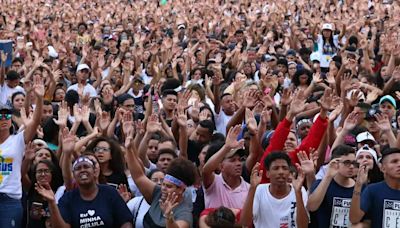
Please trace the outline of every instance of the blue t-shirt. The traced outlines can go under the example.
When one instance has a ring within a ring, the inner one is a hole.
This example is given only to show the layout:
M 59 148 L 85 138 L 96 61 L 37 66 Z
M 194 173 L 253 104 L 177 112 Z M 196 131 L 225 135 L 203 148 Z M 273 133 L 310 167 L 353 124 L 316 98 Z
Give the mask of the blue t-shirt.
M 349 212 L 351 204 L 351 200 L 354 188 L 355 187 L 347 188 L 342 186 L 336 183 L 333 178 L 328 187 L 327 191 L 321 204 L 319 208 L 315 213 L 318 225 L 319 228 L 326 227 L 351 227 L 351 223 L 349 219 Z M 321 180 L 316 180 L 313 184 L 311 188 L 311 193 L 314 192 L 318 185 L 320 184 Z
M 60 200 L 58 205 L 61 214 L 65 222 L 71 225 L 71 227 L 119 227 L 125 223 L 133 221 L 133 217 L 125 203 L 115 188 L 105 185 L 98 185 L 98 193 L 94 199 L 90 201 L 83 200 L 81 197 L 78 189 L 65 193 Z
M 368 217 L 371 221 L 371 227 L 397 228 L 400 227 L 400 191 L 390 188 L 385 181 L 373 184 L 367 186 L 361 195 L 361 203 L 360 201 L 361 210 L 365 212 Z

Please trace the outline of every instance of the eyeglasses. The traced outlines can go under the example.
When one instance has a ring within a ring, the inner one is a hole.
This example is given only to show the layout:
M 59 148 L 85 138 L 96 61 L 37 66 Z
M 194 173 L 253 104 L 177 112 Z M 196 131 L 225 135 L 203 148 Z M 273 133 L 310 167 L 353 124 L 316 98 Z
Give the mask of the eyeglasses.
M 96 147 L 92 150 L 96 153 L 103 152 L 110 152 L 111 151 L 110 148 L 100 147 Z
M 0 114 L 0 120 L 10 120 L 12 118 L 12 114 Z
M 49 169 L 39 169 L 41 170 L 36 170 L 36 174 L 39 175 L 44 175 L 52 173 L 51 172 L 51 170 Z
M 360 165 L 357 161 L 353 160 L 354 161 L 347 160 L 339 162 L 344 164 L 344 166 L 349 167 L 352 165 L 356 168 L 358 168 Z

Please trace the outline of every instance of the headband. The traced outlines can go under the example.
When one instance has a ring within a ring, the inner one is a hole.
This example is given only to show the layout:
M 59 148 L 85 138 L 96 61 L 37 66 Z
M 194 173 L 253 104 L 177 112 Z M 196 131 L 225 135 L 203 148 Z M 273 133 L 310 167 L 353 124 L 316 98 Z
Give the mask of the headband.
M 77 158 L 73 164 L 73 171 L 77 165 L 84 162 L 88 163 L 94 167 L 94 165 L 93 161 L 92 161 L 88 158 L 86 156 L 82 156 L 78 158 L 78 160 Z
M 166 176 L 165 174 L 164 180 L 176 185 L 176 186 L 185 188 L 186 186 L 186 184 L 182 181 L 179 179 L 168 174 Z

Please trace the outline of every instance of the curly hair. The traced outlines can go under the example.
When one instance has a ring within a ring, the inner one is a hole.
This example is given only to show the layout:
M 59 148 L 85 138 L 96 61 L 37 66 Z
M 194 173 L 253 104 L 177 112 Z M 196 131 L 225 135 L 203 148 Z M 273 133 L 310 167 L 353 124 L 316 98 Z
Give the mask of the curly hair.
M 123 154 L 118 142 L 113 139 L 106 137 L 101 136 L 103 137 L 98 137 L 93 140 L 87 147 L 86 150 L 91 151 L 96 147 L 99 142 L 106 142 L 108 143 L 110 147 L 111 159 L 109 162 L 109 166 L 112 171 L 116 173 L 124 173 L 125 162 L 122 154 Z

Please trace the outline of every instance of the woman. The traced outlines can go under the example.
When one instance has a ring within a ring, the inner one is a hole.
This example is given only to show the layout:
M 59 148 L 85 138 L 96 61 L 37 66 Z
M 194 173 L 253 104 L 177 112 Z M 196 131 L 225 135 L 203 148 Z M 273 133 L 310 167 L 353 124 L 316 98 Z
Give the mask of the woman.
M 192 227 L 192 223 L 193 217 L 191 212 L 192 210 L 192 202 L 190 198 L 184 197 L 184 193 L 187 186 L 191 186 L 195 180 L 195 167 L 190 161 L 178 158 L 172 161 L 168 167 L 161 187 L 146 177 L 143 169 L 136 154 L 136 149 L 131 143 L 128 148 L 127 156 L 128 160 L 128 164 L 132 177 L 137 185 L 147 203 L 151 204 L 149 211 L 146 214 L 143 221 L 143 227 L 147 228 L 168 227 L 176 227 L 185 228 Z
M 39 78 L 35 78 L 33 88 L 34 93 L 36 97 L 36 107 L 34 111 L 32 120 L 27 125 L 25 129 L 13 136 L 10 131 L 12 126 L 12 108 L 0 104 L 0 149 L 1 153 L 0 158 L 3 167 L 7 169 L 2 168 L 0 172 L 0 227 L 9 227 L 13 223 L 17 227 L 21 227 L 22 214 L 23 212 L 21 202 L 22 193 L 21 174 L 21 165 L 25 149 L 25 144 L 32 140 L 35 135 L 41 119 L 42 110 L 43 106 L 44 88 L 42 80 Z
M 384 180 L 383 175 L 383 174 L 378 166 L 377 162 L 377 155 L 376 151 L 370 148 L 369 146 L 365 145 L 358 150 L 356 154 L 356 158 L 357 162 L 361 165 L 359 167 L 366 166 L 369 171 L 368 172 L 368 183 L 376 183 Z
M 28 214 L 28 218 L 27 227 L 46 227 L 46 223 L 48 223 L 50 215 L 47 203 L 38 192 L 31 188 L 28 193 L 27 199 L 28 201 L 27 208 Z M 34 167 L 33 177 L 32 182 L 34 184 L 39 183 L 37 184 L 43 185 L 50 186 L 53 191 L 57 189 L 58 186 L 54 180 L 56 177 L 55 171 L 56 172 L 54 164 L 49 160 L 40 160 Z
M 101 173 L 107 179 L 107 184 L 115 187 L 116 189 L 121 184 L 128 186 L 127 178 L 124 172 L 124 165 L 125 163 L 122 154 L 121 148 L 117 142 L 109 138 L 105 137 L 98 137 L 91 142 L 87 147 L 86 150 L 94 152 L 98 160 L 99 160 Z
M 25 98 L 25 94 L 22 92 L 16 92 L 12 94 L 11 99 L 13 111 L 12 121 L 16 124 L 18 128 L 22 126 L 23 124 L 23 120 L 21 117 L 21 110 L 24 106 Z
M 133 221 L 134 227 L 139 228 L 143 228 L 143 220 L 145 215 L 148 211 L 150 207 L 150 206 L 144 198 L 143 196 L 139 196 L 141 197 L 136 197 L 130 200 L 127 204 L 128 207 L 132 213 L 133 217 Z M 162 183 L 165 176 L 165 174 L 161 171 L 157 169 L 152 169 L 147 176 L 148 178 L 159 186 L 161 186 Z
M 222 206 L 218 208 L 209 208 L 205 210 L 201 213 L 200 218 L 199 227 L 202 228 L 221 228 L 242 227 L 240 226 L 235 226 L 235 223 L 238 223 L 240 219 L 240 209 L 228 208 Z
M 309 71 L 305 69 L 299 69 L 301 70 L 297 70 L 292 80 L 292 84 L 294 87 L 294 89 L 306 90 L 311 83 L 312 79 L 312 73 Z
M 105 227 L 131 227 L 132 216 L 122 198 L 114 188 L 106 185 L 98 185 L 96 181 L 95 168 L 93 161 L 86 156 L 80 156 L 74 161 L 72 168 L 74 178 L 78 186 L 78 188 L 64 194 L 57 206 L 54 194 L 49 185 L 37 183 L 35 189 L 47 202 L 49 206 L 50 216 L 51 222 L 53 227 L 79 227 L 98 226 L 102 225 Z
M 339 50 L 339 41 L 342 36 L 340 35 L 334 35 L 333 31 L 334 32 L 332 24 L 331 24 L 325 23 L 327 24 L 323 24 L 321 34 L 318 34 L 317 39 L 318 51 L 320 54 L 320 64 L 322 72 L 327 72 L 329 68 L 329 63 L 334 56 L 336 55 Z

